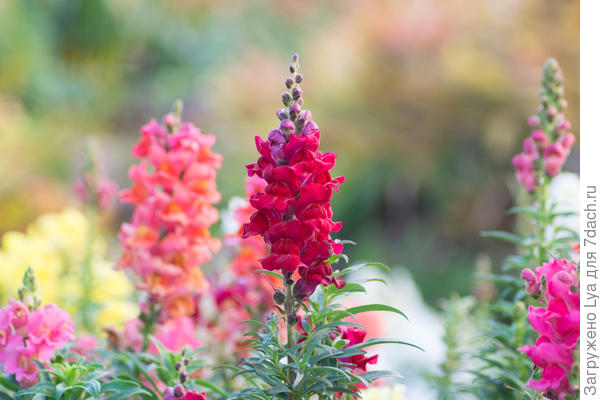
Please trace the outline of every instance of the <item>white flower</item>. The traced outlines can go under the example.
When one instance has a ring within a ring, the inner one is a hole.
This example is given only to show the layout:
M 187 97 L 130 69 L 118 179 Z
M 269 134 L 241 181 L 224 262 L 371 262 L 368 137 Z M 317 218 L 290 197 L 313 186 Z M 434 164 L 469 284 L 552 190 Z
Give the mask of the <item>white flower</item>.
M 364 400 L 405 400 L 405 385 L 396 384 L 392 386 L 371 386 L 367 389 L 360 392 L 360 394 Z

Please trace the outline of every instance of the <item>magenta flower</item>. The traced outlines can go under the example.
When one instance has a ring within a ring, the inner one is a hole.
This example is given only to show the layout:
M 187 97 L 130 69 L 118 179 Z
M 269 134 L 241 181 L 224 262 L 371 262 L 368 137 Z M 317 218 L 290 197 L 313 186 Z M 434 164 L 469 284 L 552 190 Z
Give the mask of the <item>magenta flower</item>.
M 522 270 L 521 277 L 526 281 L 528 293 L 537 294 L 541 289 L 543 302 L 540 307 L 529 306 L 528 319 L 533 329 L 540 334 L 535 346 L 526 345 L 518 349 L 531 359 L 534 364 L 542 370 L 542 379 L 530 379 L 528 386 L 543 393 L 548 398 L 564 398 L 564 394 L 573 392 L 568 377 L 574 362 L 573 354 L 577 349 L 577 344 L 580 334 L 580 294 L 578 282 L 577 266 L 564 260 L 554 259 L 536 268 L 535 274 L 529 269 Z
M 563 393 L 571 393 L 568 376 L 574 361 L 572 354 L 573 350 L 564 344 L 560 344 L 543 341 L 538 340 L 535 346 L 524 346 L 518 349 L 531 358 L 534 364 L 542 370 L 542 377 L 539 379 L 530 379 L 528 386 L 547 395 Z M 554 398 L 565 398 L 563 397 L 551 397 Z
M 550 59 L 544 65 L 540 103 L 538 107 L 537 115 L 530 117 L 529 123 L 534 129 L 529 137 L 523 141 L 523 152 L 516 155 L 513 159 L 517 179 L 527 191 L 533 192 L 544 182 L 546 177 L 552 178 L 560 172 L 566 160 L 575 141 L 575 136 L 569 132 L 571 125 L 565 118 L 563 112 L 566 107 L 566 103 L 562 97 L 563 89 L 562 72 L 556 60 Z

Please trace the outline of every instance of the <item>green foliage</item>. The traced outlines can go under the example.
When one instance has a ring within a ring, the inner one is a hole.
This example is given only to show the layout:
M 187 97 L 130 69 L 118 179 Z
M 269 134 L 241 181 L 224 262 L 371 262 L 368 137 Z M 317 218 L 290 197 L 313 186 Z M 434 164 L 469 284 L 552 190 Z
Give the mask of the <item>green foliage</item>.
M 283 343 L 279 335 L 280 328 L 283 323 L 289 323 L 289 315 L 279 316 L 273 313 L 265 323 L 258 321 L 245 321 L 254 329 L 247 333 L 248 338 L 245 342 L 250 345 L 253 353 L 251 357 L 243 360 L 235 375 L 243 375 L 252 386 L 230 397 L 232 399 L 289 399 L 332 398 L 336 393 L 345 398 L 355 398 L 357 385 L 368 385 L 377 379 L 384 377 L 397 377 L 395 373 L 388 371 L 357 372 L 354 365 L 343 360 L 350 357 L 366 353 L 365 348 L 380 344 L 398 344 L 419 347 L 399 340 L 371 339 L 352 345 L 340 336 L 340 327 L 362 327 L 351 319 L 356 315 L 368 311 L 386 311 L 405 316 L 401 311 L 393 307 L 379 304 L 372 304 L 345 309 L 338 301 L 347 294 L 367 291 L 360 283 L 348 282 L 342 289 L 331 285 L 326 287 L 320 286 L 308 300 L 299 304 L 306 313 L 291 331 L 291 342 Z M 359 264 L 334 273 L 338 277 L 359 269 L 371 266 L 387 269 L 383 264 Z

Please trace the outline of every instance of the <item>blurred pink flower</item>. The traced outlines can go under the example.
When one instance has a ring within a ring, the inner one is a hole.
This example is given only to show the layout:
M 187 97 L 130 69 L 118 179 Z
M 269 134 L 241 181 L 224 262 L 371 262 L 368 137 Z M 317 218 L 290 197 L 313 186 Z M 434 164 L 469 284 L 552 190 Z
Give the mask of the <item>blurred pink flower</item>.
M 202 344 L 196 337 L 196 329 L 193 320 L 188 317 L 177 317 L 169 320 L 159 325 L 154 335 L 168 350 L 175 352 L 180 350 L 185 346 L 189 346 L 194 349 L 199 348 Z
M 133 182 L 131 188 L 121 191 L 120 199 L 135 206 L 131 221 L 123 224 L 119 236 L 124 251 L 118 263 L 119 268 L 132 270 L 139 278 L 137 288 L 147 292 L 151 301 L 162 304 L 160 322 L 183 316 L 191 316 L 196 313 L 198 296 L 207 289 L 207 283 L 201 271 L 198 267 L 213 257 L 220 247 L 220 241 L 210 236 L 209 227 L 219 219 L 218 211 L 212 206 L 221 199 L 216 187 L 216 169 L 220 166 L 221 156 L 211 152 L 210 148 L 215 142 L 214 136 L 202 134 L 193 124 L 179 121 L 179 117 L 170 114 L 164 117 L 165 127 L 153 120 L 141 128 L 141 138 L 132 149 L 133 156 L 143 158 L 139 164 L 130 167 L 129 176 Z
M 67 312 L 61 309 L 55 303 L 50 303 L 38 309 L 33 311 L 29 314 L 27 326 L 27 346 L 35 350 L 36 359 L 43 362 L 49 361 L 57 348 L 61 348 L 65 345 L 67 341 L 74 339 L 73 333 L 75 326 Z

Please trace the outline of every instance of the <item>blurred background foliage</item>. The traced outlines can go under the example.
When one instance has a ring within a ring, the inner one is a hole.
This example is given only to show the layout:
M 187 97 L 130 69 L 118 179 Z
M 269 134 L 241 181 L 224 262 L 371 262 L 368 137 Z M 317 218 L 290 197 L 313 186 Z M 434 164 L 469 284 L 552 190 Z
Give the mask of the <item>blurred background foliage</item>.
M 0 232 L 23 229 L 40 214 L 61 210 L 75 201 L 71 185 L 79 172 L 86 136 L 100 136 L 111 177 L 126 188 L 131 145 L 137 140 L 140 126 L 152 117 L 161 118 L 178 97 L 185 101 L 184 116 L 218 138 L 216 149 L 226 157 L 219 179 L 223 207 L 230 196 L 243 194 L 244 165 L 255 160 L 254 135 L 265 136 L 274 126 L 290 54 L 300 52 L 306 102 L 322 132 L 322 149 L 339 153 L 336 173 L 348 177 L 340 193 L 333 198 L 336 218 L 345 222 L 340 236 L 360 243 L 349 251 L 354 260 L 372 259 L 409 268 L 430 305 L 455 290 L 464 295 L 472 291 L 472 271 L 484 252 L 498 259 L 510 249 L 478 237 L 481 229 L 509 229 L 515 221 L 502 215 L 512 202 L 513 181 L 510 159 L 528 132 L 527 117 L 534 112 L 541 65 L 548 56 L 556 57 L 565 71 L 568 114 L 577 135 L 579 106 L 579 2 L 568 0 L 471 0 L 466 7 L 463 0 L 337 0 L 324 2 L 313 0 L 248 1 L 236 0 L 1 0 L 0 9 Z M 121 206 L 108 225 L 115 232 L 131 210 Z M 566 170 L 578 171 L 579 157 L 574 153 Z

